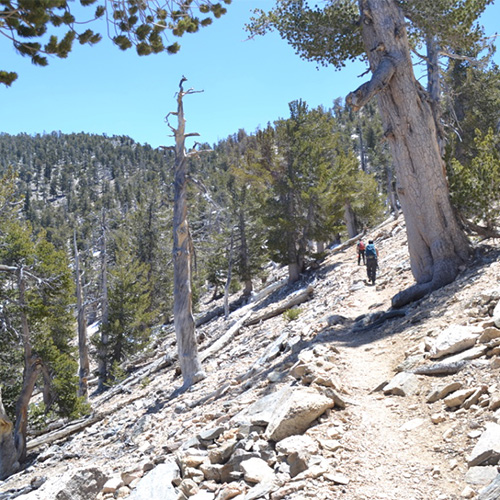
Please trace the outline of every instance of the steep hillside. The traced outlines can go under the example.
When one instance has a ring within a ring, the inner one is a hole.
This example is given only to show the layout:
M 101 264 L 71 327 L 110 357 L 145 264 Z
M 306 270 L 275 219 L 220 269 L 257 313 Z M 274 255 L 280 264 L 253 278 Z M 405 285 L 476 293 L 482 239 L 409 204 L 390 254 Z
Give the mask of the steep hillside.
M 498 240 L 477 244 L 475 261 L 451 284 L 403 310 L 390 310 L 390 297 L 412 282 L 403 220 L 389 221 L 366 236 L 375 239 L 381 256 L 377 286 L 367 285 L 365 267 L 357 265 L 354 244 L 331 250 L 323 261 L 293 289 L 277 284 L 270 296 L 256 296 L 254 302 L 232 313 L 228 321 L 218 318 L 199 327 L 200 350 L 208 377 L 186 392 L 180 392 L 181 379 L 176 371 L 174 333 L 168 331 L 150 359 L 137 360 L 131 377 L 108 392 L 90 399 L 95 413 L 86 420 L 29 439 L 30 462 L 27 468 L 0 484 L 0 498 L 29 500 L 130 498 L 135 499 L 247 500 L 262 498 L 273 499 L 414 500 L 476 498 L 491 500 L 499 496 L 481 491 L 498 476 L 497 465 L 500 454 L 500 357 L 500 329 L 493 325 L 492 315 L 500 310 L 500 268 Z M 264 316 L 304 293 L 310 299 L 299 305 L 296 320 L 290 315 Z M 204 302 L 204 313 L 221 304 Z M 285 271 L 276 271 L 276 282 L 285 277 Z

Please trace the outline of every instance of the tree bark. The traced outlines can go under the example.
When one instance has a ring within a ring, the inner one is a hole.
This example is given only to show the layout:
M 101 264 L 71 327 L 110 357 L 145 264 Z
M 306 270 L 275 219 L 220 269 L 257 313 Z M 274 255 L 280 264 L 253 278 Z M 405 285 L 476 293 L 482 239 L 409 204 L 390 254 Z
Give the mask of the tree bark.
M 16 449 L 15 445 L 13 429 L 13 425 L 5 411 L 2 400 L 1 389 L 0 385 L 0 480 L 3 480 L 10 475 L 18 470 L 19 466 L 19 455 Z
M 98 392 L 102 392 L 105 388 L 109 373 L 108 364 L 108 344 L 109 340 L 107 330 L 109 315 L 108 288 L 107 283 L 107 231 L 105 213 L 104 208 L 102 212 L 101 231 L 102 231 L 101 238 L 101 328 L 100 326 L 101 333 L 100 344 L 98 348 Z
M 192 312 L 191 268 L 192 246 L 188 225 L 187 216 L 187 155 L 185 149 L 185 138 L 189 135 L 185 134 L 185 120 L 183 106 L 183 97 L 192 92 L 183 90 L 184 77 L 180 83 L 180 89 L 177 95 L 177 110 L 176 114 L 178 122 L 177 128 L 170 127 L 174 134 L 175 140 L 174 189 L 173 240 L 174 282 L 174 302 L 173 311 L 178 353 L 181 370 L 183 377 L 184 387 L 189 387 L 205 377 L 199 358 L 195 334 L 195 323 Z
M 230 312 L 229 307 L 229 291 L 231 283 L 232 277 L 233 257 L 234 237 L 233 230 L 231 233 L 229 250 L 228 251 L 228 268 L 226 281 L 224 289 L 224 311 L 225 319 L 227 320 Z
M 453 281 L 459 271 L 459 267 L 468 259 L 470 252 L 469 244 L 457 221 L 450 202 L 444 166 L 440 153 L 436 128 L 428 95 L 415 78 L 411 61 L 403 13 L 395 0 L 359 0 L 363 38 L 373 77 L 347 97 L 346 101 L 357 110 L 377 94 L 386 138 L 391 145 L 397 176 L 397 192 L 406 222 L 411 268 L 417 284 L 393 297 L 393 307 L 399 307 Z
M 40 359 L 32 350 L 26 307 L 25 295 L 26 291 L 25 274 L 23 267 L 19 267 L 16 271 L 17 276 L 18 298 L 21 320 L 21 337 L 24 353 L 24 364 L 22 389 L 16 404 L 15 424 L 13 425 L 6 413 L 0 396 L 0 480 L 4 479 L 18 470 L 19 466 L 26 458 L 26 442 L 28 419 L 28 407 L 36 381 L 41 371 L 42 364 Z
M 344 216 L 348 235 L 349 239 L 354 238 L 358 233 L 355 214 L 349 201 L 346 201 L 344 208 Z
M 86 314 L 82 289 L 80 272 L 79 257 L 76 241 L 76 231 L 74 237 L 75 267 L 75 272 L 77 304 L 78 345 L 79 347 L 79 388 L 78 395 L 87 399 L 88 397 L 88 380 L 90 373 L 90 369 L 88 351 Z

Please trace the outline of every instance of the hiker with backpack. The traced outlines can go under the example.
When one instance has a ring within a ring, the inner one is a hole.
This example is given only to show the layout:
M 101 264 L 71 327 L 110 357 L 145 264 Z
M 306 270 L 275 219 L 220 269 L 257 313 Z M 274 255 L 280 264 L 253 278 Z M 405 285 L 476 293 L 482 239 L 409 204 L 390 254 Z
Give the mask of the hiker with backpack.
M 375 246 L 373 240 L 369 240 L 369 242 L 365 249 L 367 272 L 368 280 L 375 284 L 376 274 L 376 270 L 378 266 L 378 261 L 377 263 L 378 255 L 378 251 Z
M 359 267 L 361 259 L 361 257 L 363 261 L 363 265 L 365 265 L 365 244 L 363 240 L 362 239 L 358 242 L 357 246 L 358 264 Z

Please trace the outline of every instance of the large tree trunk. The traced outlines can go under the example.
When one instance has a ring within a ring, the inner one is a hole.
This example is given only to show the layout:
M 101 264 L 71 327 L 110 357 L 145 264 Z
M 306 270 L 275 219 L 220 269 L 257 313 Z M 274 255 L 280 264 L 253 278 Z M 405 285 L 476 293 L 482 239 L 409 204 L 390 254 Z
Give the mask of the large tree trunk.
M 16 271 L 17 276 L 21 322 L 21 337 L 24 353 L 24 365 L 22 390 L 16 404 L 15 426 L 13 426 L 5 411 L 0 394 L 0 480 L 4 479 L 18 470 L 20 465 L 26 458 L 26 441 L 28 421 L 28 406 L 38 377 L 42 368 L 41 360 L 32 350 L 28 320 L 26 314 L 25 290 L 26 286 L 23 267 L 19 267 Z
M 390 143 L 396 168 L 398 195 L 406 222 L 411 268 L 417 285 L 393 297 L 393 306 L 399 307 L 453 281 L 459 271 L 459 266 L 468 259 L 470 250 L 468 242 L 456 219 L 450 202 L 444 166 L 440 153 L 434 118 L 427 94 L 415 78 L 411 61 L 403 14 L 395 0 L 359 0 L 364 43 L 373 75 L 371 80 L 349 95 L 346 101 L 359 110 L 372 96 L 377 95 L 386 137 Z
M 10 475 L 18 470 L 19 466 L 19 454 L 16 448 L 15 443 L 13 429 L 13 425 L 6 412 L 3 405 L 1 391 L 1 385 L 0 388 L 0 480 L 3 480 Z
M 185 149 L 185 138 L 189 135 L 185 134 L 185 121 L 183 107 L 183 97 L 191 91 L 183 91 L 183 79 L 180 84 L 180 88 L 177 98 L 177 115 L 178 124 L 177 128 L 171 127 L 175 136 L 174 195 L 173 238 L 174 286 L 174 303 L 173 310 L 179 360 L 183 378 L 184 387 L 188 387 L 205 377 L 199 358 L 195 334 L 195 323 L 192 312 L 191 268 L 192 244 L 187 221 L 187 157 Z

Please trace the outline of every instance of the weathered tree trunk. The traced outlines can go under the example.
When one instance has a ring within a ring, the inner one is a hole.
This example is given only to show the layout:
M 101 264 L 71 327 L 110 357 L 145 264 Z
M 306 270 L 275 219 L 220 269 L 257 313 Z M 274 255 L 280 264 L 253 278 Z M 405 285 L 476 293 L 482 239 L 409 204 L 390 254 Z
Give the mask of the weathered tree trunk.
M 102 232 L 101 237 L 101 322 L 100 331 L 101 329 L 100 343 L 98 349 L 98 392 L 102 392 L 105 388 L 109 373 L 108 364 L 108 349 L 109 337 L 107 331 L 107 327 L 109 319 L 109 304 L 108 297 L 107 274 L 107 230 L 105 213 L 103 208 L 102 214 L 101 229 Z
M 355 237 L 358 233 L 356 218 L 355 214 L 349 201 L 346 201 L 344 208 L 344 216 L 346 224 L 347 231 L 349 239 Z
M 444 155 L 444 143 L 445 135 L 442 122 L 441 101 L 441 80 L 439 66 L 439 46 L 435 35 L 427 35 L 426 38 L 427 62 L 427 77 L 428 83 L 427 88 L 430 98 L 430 103 L 436 127 L 438 145 L 441 157 Z
M 228 253 L 228 268 L 226 281 L 224 291 L 224 309 L 225 319 L 228 319 L 230 311 L 229 308 L 229 291 L 231 283 L 232 278 L 233 256 L 234 236 L 233 231 L 231 233 L 229 250 Z
M 417 284 L 393 297 L 393 306 L 399 307 L 453 281 L 459 271 L 459 267 L 468 259 L 470 251 L 468 241 L 458 224 L 451 206 L 443 162 L 440 153 L 434 118 L 427 94 L 415 78 L 411 61 L 403 14 L 395 0 L 359 0 L 364 43 L 373 75 L 371 80 L 349 95 L 346 100 L 357 110 L 377 94 L 386 138 L 390 143 L 396 168 L 398 195 L 406 222 L 411 268 Z
M 189 387 L 205 377 L 199 358 L 195 334 L 195 323 L 192 312 L 191 268 L 192 244 L 187 221 L 187 155 L 185 149 L 185 138 L 196 134 L 186 134 L 183 101 L 184 96 L 194 91 L 183 91 L 184 77 L 180 83 L 180 89 L 177 95 L 177 112 L 173 113 L 177 118 L 178 123 L 177 128 L 170 127 L 174 134 L 175 140 L 174 191 L 173 240 L 174 282 L 174 302 L 173 311 L 179 361 L 183 377 L 184 387 Z
M 387 180 L 387 184 L 388 202 L 391 209 L 392 214 L 393 212 L 395 218 L 398 218 L 399 212 L 397 201 L 397 197 L 395 188 L 395 184 L 393 176 L 393 172 L 391 166 L 388 164 L 386 167 Z
M 0 480 L 4 479 L 13 473 L 16 472 L 19 467 L 19 455 L 16 448 L 15 443 L 13 429 L 13 425 L 6 412 L 3 405 L 1 390 L 1 385 L 0 388 Z
M 15 424 L 13 425 L 6 413 L 0 396 L 0 480 L 4 479 L 18 470 L 19 466 L 26 458 L 26 442 L 28 419 L 28 406 L 38 377 L 41 371 L 42 364 L 40 359 L 32 350 L 28 321 L 26 314 L 25 290 L 26 286 L 23 267 L 16 269 L 18 292 L 18 299 L 21 321 L 21 337 L 24 353 L 24 365 L 22 390 L 16 404 Z
M 249 252 L 247 238 L 247 234 L 245 214 L 244 212 L 245 208 L 246 190 L 244 190 L 242 196 L 242 206 L 239 210 L 239 215 L 238 228 L 241 242 L 239 255 L 240 259 L 240 264 L 242 271 L 242 278 L 244 282 L 244 287 L 243 294 L 245 297 L 249 297 L 253 290 L 253 286 L 249 258 Z
M 74 234 L 75 271 L 77 306 L 78 343 L 79 349 L 79 386 L 78 395 L 87 399 L 88 397 L 88 380 L 90 373 L 90 369 L 88 351 L 86 314 L 82 289 L 80 272 L 79 255 L 76 240 L 76 231 Z

